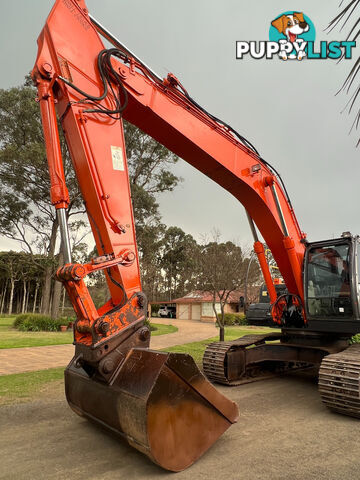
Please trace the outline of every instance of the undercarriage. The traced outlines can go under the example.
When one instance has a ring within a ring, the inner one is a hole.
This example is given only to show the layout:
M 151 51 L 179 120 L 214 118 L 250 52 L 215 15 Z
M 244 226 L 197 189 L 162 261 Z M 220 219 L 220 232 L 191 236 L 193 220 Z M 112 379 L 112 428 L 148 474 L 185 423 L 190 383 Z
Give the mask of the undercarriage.
M 203 370 L 208 379 L 214 382 L 230 386 L 234 386 L 270 378 L 279 375 L 301 370 L 313 369 L 319 376 L 319 390 L 323 403 L 333 411 L 360 418 L 360 400 L 359 391 L 360 369 L 360 345 L 349 345 L 349 337 L 340 338 L 336 336 L 290 330 L 283 330 L 280 332 L 261 335 L 248 335 L 233 341 L 212 343 L 206 349 L 203 359 Z

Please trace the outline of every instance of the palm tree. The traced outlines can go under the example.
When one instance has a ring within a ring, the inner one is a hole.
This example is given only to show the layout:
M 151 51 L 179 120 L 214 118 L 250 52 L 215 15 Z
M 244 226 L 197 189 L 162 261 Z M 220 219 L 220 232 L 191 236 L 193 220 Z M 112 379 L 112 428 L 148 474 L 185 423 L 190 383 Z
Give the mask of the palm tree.
M 360 0 L 349 0 L 347 4 L 342 10 L 329 24 L 327 29 L 330 33 L 335 27 L 340 26 L 340 32 L 345 28 L 349 30 L 346 39 L 348 41 L 356 41 L 360 34 L 360 19 L 359 12 Z M 360 91 L 360 84 L 355 80 L 360 70 L 360 56 L 354 64 L 339 91 L 345 91 L 350 97 L 344 109 L 349 111 L 347 112 L 351 114 L 359 97 Z M 357 103 L 357 112 L 350 131 L 359 127 L 360 121 L 360 107 Z M 342 0 L 339 6 L 341 7 L 345 0 Z M 344 54 L 343 54 L 339 61 L 340 61 L 344 58 Z M 357 147 L 360 143 L 360 137 L 357 144 Z

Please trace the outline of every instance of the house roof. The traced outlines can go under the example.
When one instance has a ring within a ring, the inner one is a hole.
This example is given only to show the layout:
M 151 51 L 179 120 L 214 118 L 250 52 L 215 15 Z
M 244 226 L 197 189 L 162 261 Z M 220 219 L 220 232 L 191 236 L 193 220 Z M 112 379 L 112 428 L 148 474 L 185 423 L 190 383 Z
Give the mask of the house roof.
M 213 302 L 213 296 L 212 292 L 200 291 L 201 290 L 196 290 L 191 292 L 183 297 L 172 300 L 173 303 L 192 303 Z M 238 303 L 241 295 L 242 297 L 244 292 L 237 290 L 230 293 L 227 303 Z M 216 302 L 219 302 L 219 298 L 217 294 Z

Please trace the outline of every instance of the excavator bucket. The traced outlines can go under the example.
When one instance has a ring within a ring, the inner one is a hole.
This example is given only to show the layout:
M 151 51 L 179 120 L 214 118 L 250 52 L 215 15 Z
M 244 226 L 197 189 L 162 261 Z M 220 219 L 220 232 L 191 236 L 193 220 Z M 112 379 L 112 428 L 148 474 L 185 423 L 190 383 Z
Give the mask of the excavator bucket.
M 238 407 L 214 388 L 205 378 L 196 365 L 192 357 L 186 354 L 167 353 L 141 348 L 132 348 L 118 367 L 108 383 L 90 375 L 73 359 L 65 371 L 66 396 L 70 407 L 77 413 L 95 421 L 126 438 L 129 444 L 148 456 L 153 462 L 170 471 L 181 471 L 195 462 L 238 418 Z

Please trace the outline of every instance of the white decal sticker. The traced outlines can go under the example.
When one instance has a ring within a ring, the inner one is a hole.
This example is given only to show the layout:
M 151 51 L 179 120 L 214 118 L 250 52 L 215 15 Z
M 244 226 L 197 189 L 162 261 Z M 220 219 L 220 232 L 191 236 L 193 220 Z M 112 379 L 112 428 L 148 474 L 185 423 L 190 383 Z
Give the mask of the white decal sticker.
M 111 146 L 111 151 L 113 167 L 114 170 L 123 171 L 124 171 L 124 164 L 123 151 L 121 147 L 113 146 Z

